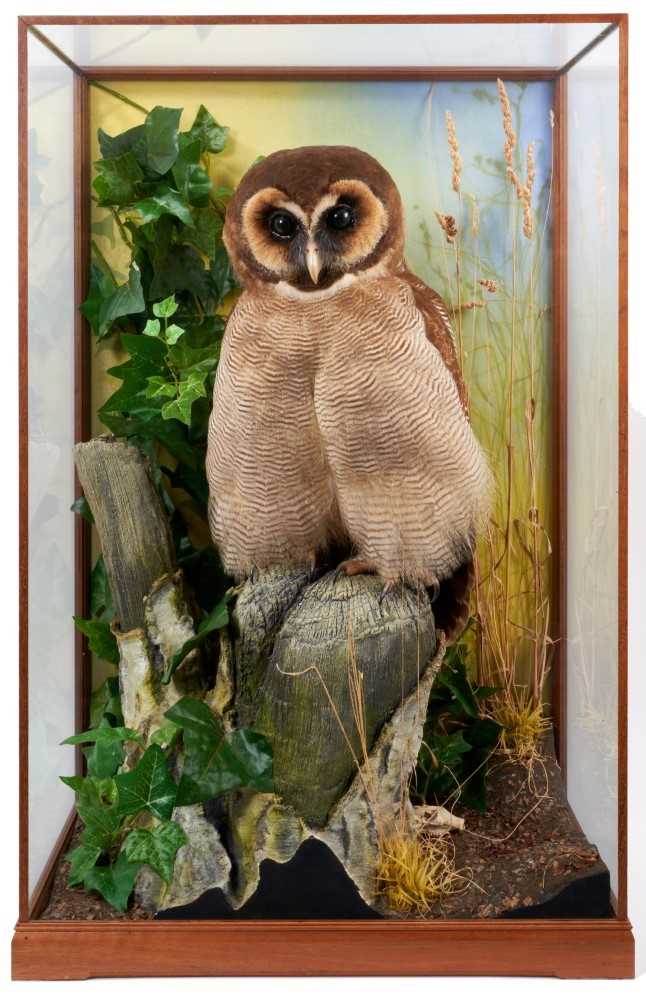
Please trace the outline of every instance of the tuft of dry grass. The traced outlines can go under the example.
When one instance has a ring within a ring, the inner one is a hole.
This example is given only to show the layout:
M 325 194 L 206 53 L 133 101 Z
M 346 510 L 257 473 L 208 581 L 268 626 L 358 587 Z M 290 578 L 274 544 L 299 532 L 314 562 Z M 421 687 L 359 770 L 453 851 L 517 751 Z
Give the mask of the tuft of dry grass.
M 431 836 L 421 839 L 412 835 L 398 832 L 384 838 L 380 846 L 380 854 L 376 872 L 377 893 L 383 900 L 388 909 L 403 915 L 427 916 L 435 903 L 447 895 L 464 890 L 469 880 L 466 874 L 458 871 L 455 866 L 453 844 L 449 836 Z
M 551 721 L 545 714 L 543 704 L 536 704 L 526 692 L 519 690 L 514 699 L 493 700 L 491 707 L 491 715 L 502 727 L 500 749 L 517 761 L 527 762 L 540 756 L 542 739 L 550 729 Z

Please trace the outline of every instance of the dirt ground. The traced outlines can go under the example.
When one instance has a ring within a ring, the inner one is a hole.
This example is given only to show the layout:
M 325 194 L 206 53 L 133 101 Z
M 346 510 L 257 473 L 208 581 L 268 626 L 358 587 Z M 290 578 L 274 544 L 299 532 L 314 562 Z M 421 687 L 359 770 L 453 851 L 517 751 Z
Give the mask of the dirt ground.
M 488 780 L 487 812 L 455 811 L 465 819 L 465 831 L 453 835 L 456 868 L 464 877 L 459 891 L 444 897 L 429 916 L 436 919 L 492 918 L 520 907 L 534 906 L 552 898 L 565 886 L 587 873 L 593 874 L 604 870 L 597 851 L 586 839 L 566 801 L 559 769 L 550 748 L 546 748 L 542 759 L 535 762 L 529 772 L 526 766 L 511 762 L 502 755 L 494 759 Z M 67 887 L 68 863 L 61 859 L 55 876 L 49 902 L 41 918 L 52 920 L 128 920 L 151 919 L 151 915 L 134 906 L 125 914 L 118 913 L 96 893 L 88 893 L 81 887 Z M 71 846 L 78 842 L 79 832 L 77 828 Z
M 542 759 L 534 762 L 529 772 L 525 765 L 511 762 L 501 755 L 493 762 L 488 780 L 487 811 L 483 814 L 458 810 L 465 820 L 465 831 L 454 835 L 456 868 L 465 876 L 464 889 L 446 897 L 438 907 L 436 915 L 451 918 L 491 918 L 519 907 L 528 907 L 543 903 L 583 874 L 603 871 L 604 867 L 597 851 L 587 840 L 567 803 L 559 768 L 550 748 L 545 748 Z

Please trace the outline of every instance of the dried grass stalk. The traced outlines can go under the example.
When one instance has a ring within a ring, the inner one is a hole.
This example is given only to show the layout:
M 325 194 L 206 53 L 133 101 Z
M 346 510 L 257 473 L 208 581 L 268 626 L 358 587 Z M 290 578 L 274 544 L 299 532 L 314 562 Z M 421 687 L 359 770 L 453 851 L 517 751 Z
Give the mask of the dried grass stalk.
M 503 81 L 498 77 L 497 84 L 499 97 L 503 118 L 503 127 L 506 139 L 504 147 L 504 158 L 508 169 L 513 168 L 513 153 L 516 145 L 517 139 L 513 126 L 510 102 Z
M 461 174 L 463 165 L 463 161 L 460 155 L 454 120 L 450 111 L 446 111 L 445 118 L 448 137 L 449 153 L 452 163 L 452 188 L 454 192 L 459 193 L 461 188 Z

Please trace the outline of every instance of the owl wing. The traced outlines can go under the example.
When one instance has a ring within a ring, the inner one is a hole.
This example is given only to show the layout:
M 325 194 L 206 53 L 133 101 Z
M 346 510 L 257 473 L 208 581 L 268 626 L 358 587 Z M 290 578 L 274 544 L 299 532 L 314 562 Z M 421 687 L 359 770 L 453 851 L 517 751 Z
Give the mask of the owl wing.
M 405 267 L 398 276 L 411 288 L 417 308 L 423 317 L 428 340 L 436 347 L 455 382 L 462 407 L 468 417 L 468 398 L 455 347 L 454 334 L 447 307 L 441 296 Z M 467 625 L 470 615 L 470 594 L 475 582 L 475 571 L 474 560 L 470 558 L 453 572 L 450 577 L 442 581 L 439 593 L 434 603 L 434 613 L 437 627 L 443 629 L 449 641 L 455 641 Z
M 455 382 L 464 411 L 468 414 L 468 400 L 466 388 L 460 368 L 455 347 L 454 335 L 447 307 L 442 297 L 406 268 L 403 268 L 397 275 L 411 287 L 416 305 L 424 320 L 427 338 L 436 347 Z

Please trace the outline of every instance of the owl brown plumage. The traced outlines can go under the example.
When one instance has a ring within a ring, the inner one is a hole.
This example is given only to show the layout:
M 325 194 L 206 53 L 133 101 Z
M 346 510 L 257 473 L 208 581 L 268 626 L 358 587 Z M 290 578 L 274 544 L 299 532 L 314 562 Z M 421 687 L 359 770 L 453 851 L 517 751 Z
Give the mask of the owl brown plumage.
M 210 528 L 228 571 L 240 579 L 257 567 L 310 565 L 331 546 L 347 548 L 346 573 L 376 572 L 389 584 L 398 579 L 430 586 L 442 585 L 437 602 L 438 623 L 453 632 L 466 617 L 475 533 L 487 507 L 490 482 L 488 467 L 466 417 L 466 396 L 455 354 L 449 316 L 440 297 L 406 269 L 403 256 L 404 234 L 401 199 L 391 176 L 369 155 L 351 147 L 307 147 L 275 153 L 248 170 L 228 208 L 223 238 L 244 290 L 228 321 L 215 385 L 207 454 Z

